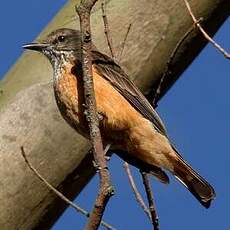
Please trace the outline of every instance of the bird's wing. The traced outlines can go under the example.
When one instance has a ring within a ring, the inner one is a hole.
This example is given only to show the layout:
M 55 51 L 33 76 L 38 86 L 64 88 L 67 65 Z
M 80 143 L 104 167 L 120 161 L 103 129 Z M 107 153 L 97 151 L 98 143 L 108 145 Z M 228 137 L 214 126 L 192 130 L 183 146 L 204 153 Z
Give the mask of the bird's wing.
M 152 122 L 156 130 L 166 136 L 167 134 L 165 127 L 162 121 L 157 113 L 150 104 L 145 97 L 129 78 L 126 73 L 122 70 L 120 66 L 114 62 L 111 58 L 104 54 L 103 54 L 96 50 L 92 50 L 92 63 L 97 72 L 110 82 L 119 93 L 127 99 L 132 106 L 137 110 L 147 119 Z

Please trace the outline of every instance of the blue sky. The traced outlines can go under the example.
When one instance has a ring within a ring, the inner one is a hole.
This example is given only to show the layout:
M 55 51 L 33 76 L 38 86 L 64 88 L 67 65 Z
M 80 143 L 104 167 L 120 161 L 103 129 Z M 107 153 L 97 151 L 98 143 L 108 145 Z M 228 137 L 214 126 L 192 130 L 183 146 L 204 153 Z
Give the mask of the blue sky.
M 159 105 L 158 110 L 166 125 L 171 138 L 187 161 L 216 188 L 217 197 L 210 209 L 206 210 L 177 182 L 172 177 L 170 186 L 163 185 L 152 179 L 151 181 L 155 196 L 157 208 L 160 218 L 161 229 L 166 230 L 175 229 L 179 230 L 210 229 L 230 229 L 229 214 L 230 197 L 229 168 L 230 156 L 229 152 L 230 146 L 229 136 L 230 128 L 230 95 L 229 60 L 226 59 L 210 45 L 207 46 L 162 100 Z M 22 53 L 21 45 L 33 40 L 36 36 L 66 1 L 62 0 L 55 1 L 51 0 L 39 1 L 24 0 L 15 2 L 5 1 L 1 4 L 0 13 L 0 25 L 2 33 L 0 37 L 1 51 L 4 56 L 4 60 L 1 56 L 0 79 Z M 109 163 L 113 182 L 117 194 L 111 199 L 106 211 L 104 219 L 119 229 L 151 229 L 151 226 L 140 208 L 137 204 L 128 184 L 127 178 L 123 169 L 122 162 L 115 155 Z M 83 229 L 87 219 L 69 208 L 58 221 L 52 229 L 57 230 L 64 230 Z M 96 176 L 76 199 L 76 203 L 89 210 L 92 206 L 97 192 L 98 180 Z M 230 21 L 228 19 L 214 38 L 230 52 Z M 137 171 L 132 169 L 141 191 L 142 184 Z

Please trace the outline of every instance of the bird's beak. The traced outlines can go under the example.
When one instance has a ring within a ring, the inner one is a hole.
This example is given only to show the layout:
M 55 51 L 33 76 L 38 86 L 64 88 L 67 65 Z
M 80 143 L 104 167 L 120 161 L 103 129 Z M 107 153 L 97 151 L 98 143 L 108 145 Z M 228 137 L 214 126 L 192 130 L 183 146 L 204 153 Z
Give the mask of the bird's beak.
M 49 46 L 49 44 L 45 43 L 29 43 L 22 46 L 24 47 L 22 48 L 27 49 L 41 52 Z

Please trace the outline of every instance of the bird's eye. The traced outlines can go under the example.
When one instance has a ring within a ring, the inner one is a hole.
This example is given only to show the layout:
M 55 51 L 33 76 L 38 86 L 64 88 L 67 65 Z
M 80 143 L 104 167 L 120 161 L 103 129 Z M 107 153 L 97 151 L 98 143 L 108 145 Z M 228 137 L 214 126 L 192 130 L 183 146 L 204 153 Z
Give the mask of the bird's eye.
M 64 36 L 60 36 L 57 38 L 59 42 L 64 42 L 66 37 Z

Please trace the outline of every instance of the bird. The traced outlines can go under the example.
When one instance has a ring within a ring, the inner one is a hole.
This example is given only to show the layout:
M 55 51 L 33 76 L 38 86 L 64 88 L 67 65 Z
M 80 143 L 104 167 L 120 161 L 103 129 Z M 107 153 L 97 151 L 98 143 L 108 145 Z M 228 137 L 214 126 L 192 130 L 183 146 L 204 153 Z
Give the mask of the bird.
M 114 148 L 114 152 L 123 159 L 141 170 L 153 175 L 161 182 L 167 184 L 169 183 L 169 178 L 166 172 L 170 173 L 184 185 L 204 207 L 209 208 L 212 201 L 216 195 L 213 187 L 202 177 L 184 160 L 170 140 L 163 122 L 158 114 L 141 92 L 130 79 L 121 66 L 108 56 L 99 51 L 92 42 L 90 54 L 92 62 L 92 71 L 96 103 L 96 109 L 100 119 L 99 123 L 103 144 L 111 144 Z M 81 34 L 79 30 L 65 28 L 61 28 L 52 32 L 43 40 L 39 42 L 28 43 L 22 48 L 40 52 L 46 56 L 50 62 L 53 68 L 53 86 L 55 99 L 61 115 L 72 128 L 85 137 L 89 139 L 89 135 L 88 126 L 84 112 L 84 97 L 82 77 L 83 73 L 81 59 Z

